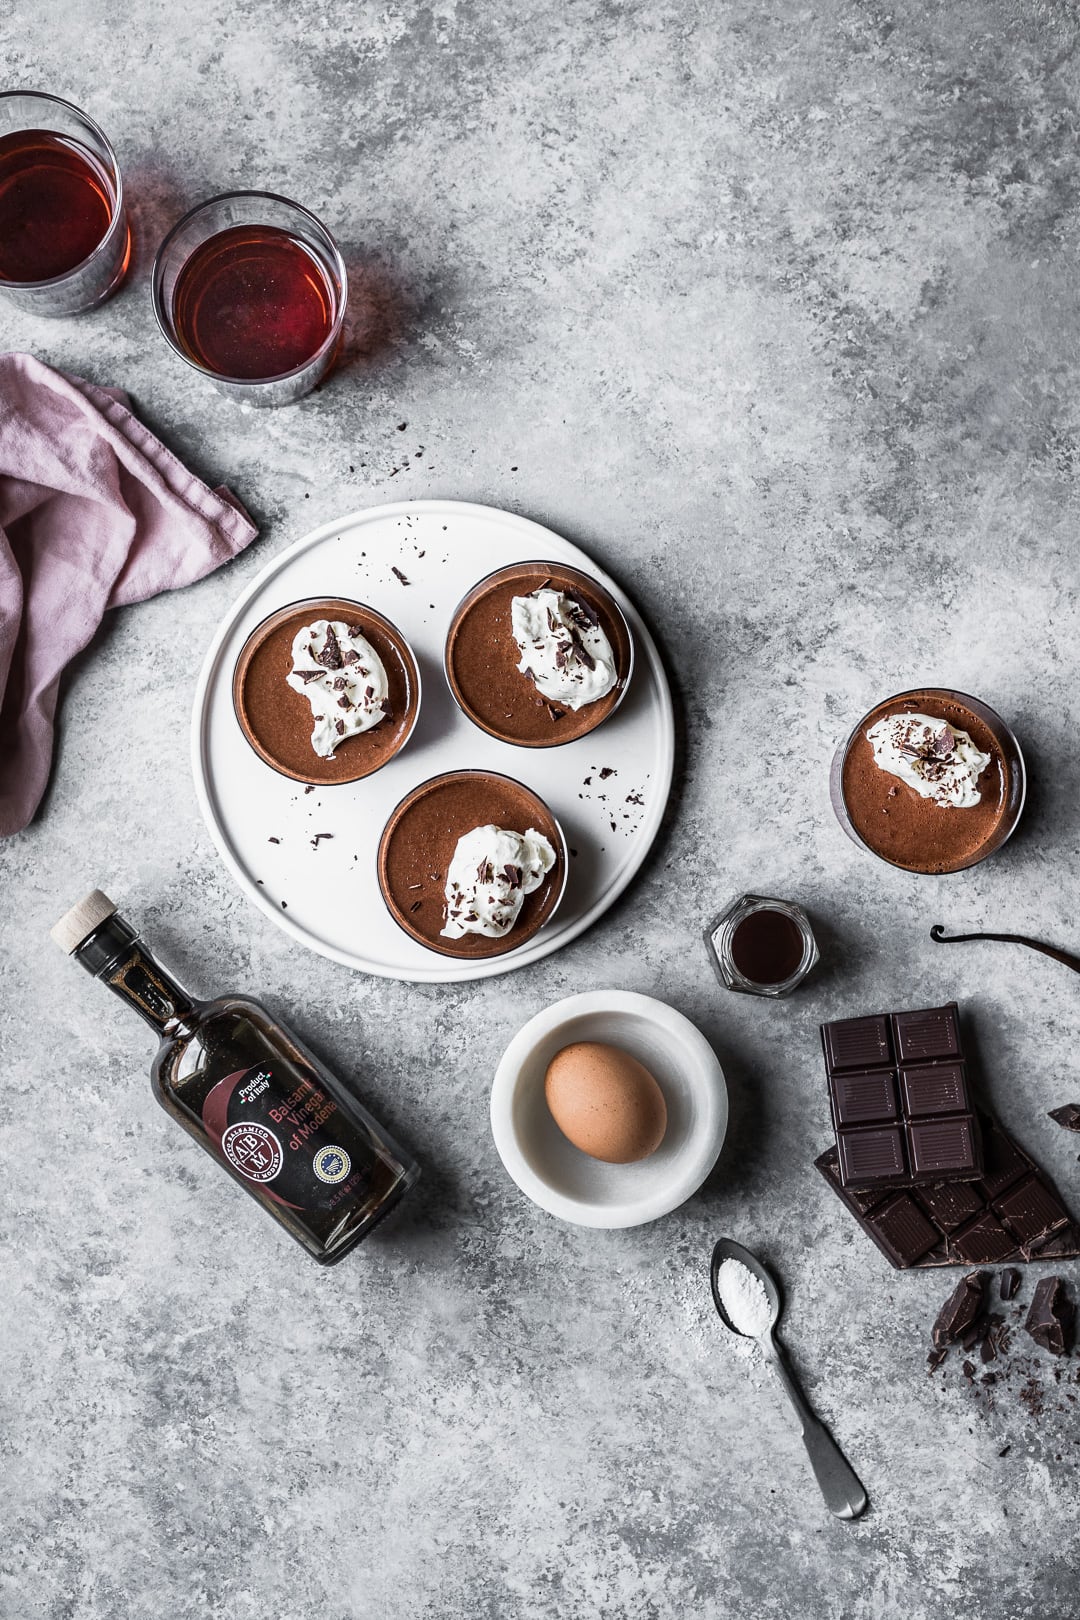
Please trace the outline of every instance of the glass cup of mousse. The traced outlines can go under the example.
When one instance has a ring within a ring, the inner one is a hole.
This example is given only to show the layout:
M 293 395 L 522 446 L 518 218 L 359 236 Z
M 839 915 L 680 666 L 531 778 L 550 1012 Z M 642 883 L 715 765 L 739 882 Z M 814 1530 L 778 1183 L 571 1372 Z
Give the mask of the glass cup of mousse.
M 312 598 L 284 605 L 250 631 L 234 667 L 232 689 L 234 712 L 241 731 L 254 752 L 277 773 L 306 785 L 330 786 L 359 781 L 388 764 L 407 743 L 416 724 L 421 701 L 421 677 L 414 653 L 399 629 L 369 605 L 345 598 Z M 341 738 L 316 750 L 316 734 L 324 724 Z M 318 632 L 304 641 L 298 665 L 294 657 L 300 631 Z M 381 719 L 370 717 L 380 707 Z M 378 666 L 373 672 L 363 660 Z
M 565 564 L 542 559 L 503 566 L 474 585 L 455 611 L 446 639 L 444 665 L 448 685 L 459 708 L 476 726 L 502 742 L 518 747 L 543 748 L 564 745 L 590 733 L 616 713 L 631 682 L 634 664 L 634 644 L 629 624 L 611 593 L 592 576 Z M 515 637 L 513 602 L 549 591 L 568 618 L 551 620 L 542 635 L 555 662 L 545 673 L 539 660 L 545 656 L 538 638 L 532 657 L 537 669 L 520 670 L 525 653 Z M 584 701 L 571 693 L 575 681 L 604 667 L 610 672 L 599 697 Z
M 949 688 L 917 688 L 887 699 L 865 714 L 836 750 L 830 774 L 830 799 L 841 826 L 853 841 L 889 864 L 916 874 L 943 875 L 973 867 L 1000 848 L 1016 828 L 1026 799 L 1026 769 L 1020 745 L 1008 724 L 984 702 Z

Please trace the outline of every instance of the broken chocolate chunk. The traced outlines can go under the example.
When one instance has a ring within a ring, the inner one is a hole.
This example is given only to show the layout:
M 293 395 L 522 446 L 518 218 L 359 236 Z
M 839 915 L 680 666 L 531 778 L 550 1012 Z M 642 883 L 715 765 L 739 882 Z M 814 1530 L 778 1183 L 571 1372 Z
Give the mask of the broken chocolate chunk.
M 931 746 L 933 754 L 939 758 L 945 759 L 954 752 L 956 741 L 955 735 L 947 725 L 933 737 Z
M 947 1347 L 935 1347 L 928 1352 L 927 1361 L 928 1374 L 932 1374 L 940 1367 L 947 1357 L 948 1352 Z
M 338 735 L 344 735 L 345 729 L 345 723 L 343 719 L 336 719 L 334 722 L 335 729 Z
M 999 1290 L 1001 1299 L 1005 1301 L 1012 1300 L 1018 1291 L 1021 1279 L 1021 1272 L 1016 1267 L 1005 1267 L 1001 1273 Z
M 293 672 L 307 684 L 314 680 L 320 679 L 325 672 L 321 669 L 314 670 L 297 670 Z
M 359 661 L 359 655 L 353 648 L 347 648 L 342 650 L 342 660 L 344 665 L 349 666 Z
M 1049 1117 L 1067 1130 L 1080 1132 L 1080 1103 L 1071 1103 L 1049 1111 Z
M 352 709 L 353 705 L 349 697 L 343 693 L 338 699 L 337 706 L 346 710 Z
M 958 1284 L 941 1309 L 932 1329 L 932 1340 L 935 1346 L 945 1346 L 964 1340 L 964 1348 L 970 1348 L 966 1336 L 982 1312 L 985 1286 L 985 1274 L 975 1271 L 966 1275 Z
M 315 654 L 315 659 L 326 669 L 339 669 L 343 666 L 340 646 L 332 624 L 327 625 L 325 644 L 321 650 Z
M 1056 1356 L 1066 1355 L 1071 1346 L 1074 1307 L 1067 1295 L 1063 1279 L 1057 1276 L 1043 1278 L 1037 1285 L 1024 1326 L 1026 1331 L 1035 1343 Z
M 360 639 L 363 635 L 363 627 L 358 624 L 347 625 L 347 633 L 350 638 L 355 639 Z

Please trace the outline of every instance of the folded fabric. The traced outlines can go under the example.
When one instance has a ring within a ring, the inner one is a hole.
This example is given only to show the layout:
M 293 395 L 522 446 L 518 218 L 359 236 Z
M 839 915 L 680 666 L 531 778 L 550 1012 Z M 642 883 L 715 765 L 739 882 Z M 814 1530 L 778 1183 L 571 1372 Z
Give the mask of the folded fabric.
M 54 717 L 61 674 L 68 662 L 88 645 L 106 611 L 197 580 L 243 549 L 258 533 L 247 513 L 226 488 L 212 490 L 192 475 L 132 413 L 125 394 L 54 370 L 28 354 L 0 354 L 0 837 L 19 831 L 32 818 L 46 787 L 52 758 Z

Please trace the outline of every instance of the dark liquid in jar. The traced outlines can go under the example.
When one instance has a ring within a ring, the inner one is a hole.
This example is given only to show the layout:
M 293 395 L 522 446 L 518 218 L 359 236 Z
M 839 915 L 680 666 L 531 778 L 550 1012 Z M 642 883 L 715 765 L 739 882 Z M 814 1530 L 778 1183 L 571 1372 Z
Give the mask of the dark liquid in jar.
M 731 939 L 731 954 L 735 966 L 745 979 L 760 985 L 773 985 L 785 982 L 798 970 L 803 957 L 803 937 L 795 922 L 784 913 L 770 909 L 762 909 L 749 915 L 738 924 Z
M 116 201 L 109 175 L 90 151 L 74 139 L 44 130 L 15 131 L 0 137 L 0 281 L 23 283 L 43 282 L 69 273 L 89 257 L 108 233 Z
M 181 345 L 198 364 L 223 377 L 244 380 L 264 380 L 288 374 L 304 366 L 320 351 L 333 330 L 337 309 L 335 295 L 319 262 L 300 240 L 277 227 L 246 225 L 225 229 L 197 247 L 179 271 L 173 295 L 173 321 Z

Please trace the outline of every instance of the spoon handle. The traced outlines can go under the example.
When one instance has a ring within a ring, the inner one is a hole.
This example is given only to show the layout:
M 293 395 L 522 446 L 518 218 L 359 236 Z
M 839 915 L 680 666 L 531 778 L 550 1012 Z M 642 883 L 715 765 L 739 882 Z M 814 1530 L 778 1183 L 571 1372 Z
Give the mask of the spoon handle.
M 833 1438 L 811 1409 L 778 1343 L 770 1333 L 761 1342 L 771 1356 L 779 1378 L 799 1418 L 804 1443 L 816 1478 L 827 1506 L 833 1515 L 846 1520 L 854 1520 L 865 1510 L 868 1500 L 864 1488 Z
M 946 935 L 943 925 L 937 924 L 931 928 L 931 938 L 937 943 L 951 943 L 987 940 L 1019 944 L 1032 949 L 1053 959 L 1077 972 L 1080 972 L 1080 960 L 1074 955 L 1057 947 L 1038 941 L 1030 937 L 1016 934 L 983 932 L 959 935 Z

